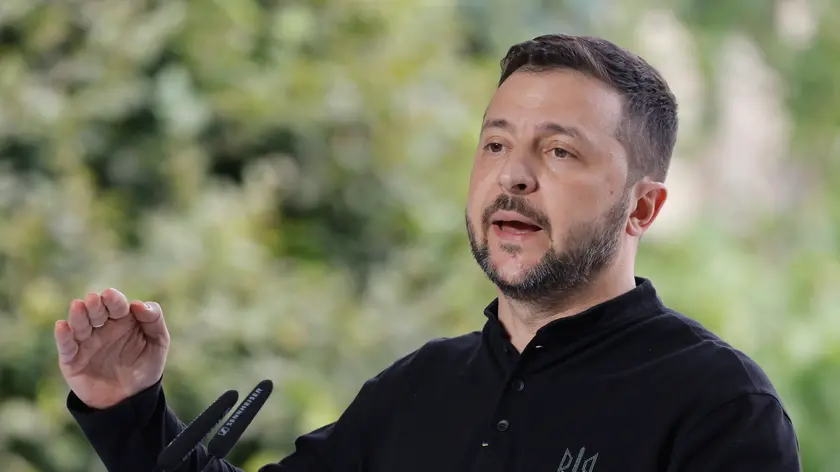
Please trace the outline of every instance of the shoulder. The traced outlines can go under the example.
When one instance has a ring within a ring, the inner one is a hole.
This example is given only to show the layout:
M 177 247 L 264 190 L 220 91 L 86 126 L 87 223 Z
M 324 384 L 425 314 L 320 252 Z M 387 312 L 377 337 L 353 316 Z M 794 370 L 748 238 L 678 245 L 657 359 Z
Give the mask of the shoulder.
M 672 325 L 668 329 L 681 333 L 687 366 L 706 377 L 708 381 L 719 380 L 721 386 L 734 390 L 738 394 L 769 394 L 776 397 L 775 390 L 770 379 L 756 360 L 708 329 L 698 321 L 672 310 L 668 310 L 665 315 L 668 324 Z
M 481 344 L 481 332 L 473 332 L 455 337 L 441 337 L 432 339 L 395 361 L 376 376 L 368 381 L 368 384 L 378 384 L 380 389 L 391 391 L 395 389 L 408 389 L 413 391 L 417 385 L 421 385 L 431 380 L 439 380 L 443 377 L 456 372 L 462 367 L 466 366 L 477 353 Z
M 383 373 L 411 373 L 416 375 L 425 371 L 438 371 L 443 366 L 452 366 L 467 362 L 477 352 L 481 344 L 481 332 L 472 332 L 456 337 L 440 337 L 429 340 L 419 348 L 399 359 L 386 369 Z
M 679 401 L 685 413 L 704 415 L 722 407 L 756 399 L 782 405 L 781 399 L 768 375 L 755 359 L 723 339 L 698 321 L 673 310 L 666 309 L 657 319 L 652 328 L 657 342 L 658 360 L 663 361 L 665 379 L 673 390 L 681 392 Z
M 681 468 L 701 462 L 717 470 L 724 463 L 750 464 L 753 470 L 780 471 L 799 471 L 799 449 L 796 431 L 783 403 L 766 372 L 756 360 L 724 340 L 697 321 L 674 311 L 663 313 L 661 328 L 677 340 L 672 347 L 677 362 L 672 370 L 682 369 L 671 385 L 680 392 L 673 396 L 679 409 L 673 431 L 675 435 L 672 461 Z

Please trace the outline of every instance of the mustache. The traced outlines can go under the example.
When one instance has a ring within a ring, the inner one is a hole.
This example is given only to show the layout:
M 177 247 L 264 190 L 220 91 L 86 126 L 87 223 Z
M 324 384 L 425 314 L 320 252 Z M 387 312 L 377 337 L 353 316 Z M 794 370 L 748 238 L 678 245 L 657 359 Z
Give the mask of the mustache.
M 491 205 L 486 208 L 482 216 L 482 223 L 484 231 L 488 230 L 491 224 L 491 218 L 494 213 L 498 211 L 512 211 L 520 214 L 532 220 L 547 232 L 550 232 L 550 224 L 546 215 L 522 197 L 504 194 L 500 194 Z

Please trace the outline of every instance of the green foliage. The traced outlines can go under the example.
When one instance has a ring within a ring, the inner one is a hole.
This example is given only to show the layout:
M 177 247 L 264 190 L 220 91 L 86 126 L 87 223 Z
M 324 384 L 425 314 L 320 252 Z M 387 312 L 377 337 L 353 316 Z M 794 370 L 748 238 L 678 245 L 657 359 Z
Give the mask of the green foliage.
M 249 2 L 80 0 L 66 3 L 4 0 L 0 9 L 0 323 L 0 462 L 5 472 L 77 472 L 103 470 L 64 408 L 66 388 L 57 370 L 51 328 L 72 300 L 113 285 L 131 297 L 161 302 L 174 340 L 164 383 L 172 406 L 186 421 L 226 388 L 245 390 L 266 376 L 276 381 L 276 394 L 230 458 L 250 470 L 288 453 L 296 436 L 336 418 L 367 378 L 428 339 L 481 328 L 483 307 L 494 294 L 470 257 L 463 229 L 464 199 L 478 125 L 497 78 L 498 60 L 511 42 L 556 29 L 602 35 L 634 47 L 635 25 L 651 5 L 642 0 L 612 5 L 619 16 L 601 16 L 593 7 L 607 2 L 525 2 L 519 11 L 504 2 L 345 1 Z M 644 241 L 637 271 L 653 279 L 667 303 L 698 319 L 758 360 L 776 383 L 799 431 L 806 470 L 837 470 L 840 464 L 832 433 L 840 428 L 836 394 L 840 377 L 839 265 L 840 203 L 840 95 L 831 85 L 840 72 L 840 9 L 820 11 L 814 39 L 805 47 L 793 47 L 765 30 L 774 15 L 771 2 L 678 2 L 672 6 L 696 48 L 700 78 L 711 95 L 717 93 L 722 44 L 735 33 L 751 38 L 785 86 L 784 104 L 793 133 L 783 166 L 797 187 L 788 205 L 737 231 L 727 224 L 726 208 L 709 204 L 678 231 Z M 721 111 L 704 102 L 708 125 L 680 136 L 685 159 L 704 160 L 703 142 L 711 140 Z

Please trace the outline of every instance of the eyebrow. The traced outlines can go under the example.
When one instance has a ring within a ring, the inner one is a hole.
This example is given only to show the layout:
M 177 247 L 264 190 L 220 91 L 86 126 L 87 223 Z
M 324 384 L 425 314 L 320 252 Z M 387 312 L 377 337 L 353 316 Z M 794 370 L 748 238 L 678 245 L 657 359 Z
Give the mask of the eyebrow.
M 575 138 L 581 138 L 582 134 L 577 128 L 552 122 L 542 122 L 537 127 L 538 129 L 547 134 L 560 134 Z M 488 119 L 483 122 L 481 129 L 482 132 L 489 128 L 499 128 L 507 131 L 511 131 L 515 128 L 510 122 L 504 119 Z

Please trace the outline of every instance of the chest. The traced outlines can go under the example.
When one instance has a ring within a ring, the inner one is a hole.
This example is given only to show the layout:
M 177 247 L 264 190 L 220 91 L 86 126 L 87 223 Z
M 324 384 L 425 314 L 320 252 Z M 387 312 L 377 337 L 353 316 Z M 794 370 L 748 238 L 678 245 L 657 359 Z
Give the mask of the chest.
M 397 409 L 391 412 L 389 425 L 376 440 L 378 444 L 367 468 L 370 472 L 401 471 L 473 471 L 582 472 L 632 470 L 641 472 L 658 470 L 672 420 L 666 412 L 664 390 L 654 386 L 642 387 L 625 378 L 587 379 L 577 376 L 545 373 L 492 379 L 486 377 L 466 375 L 422 388 Z

